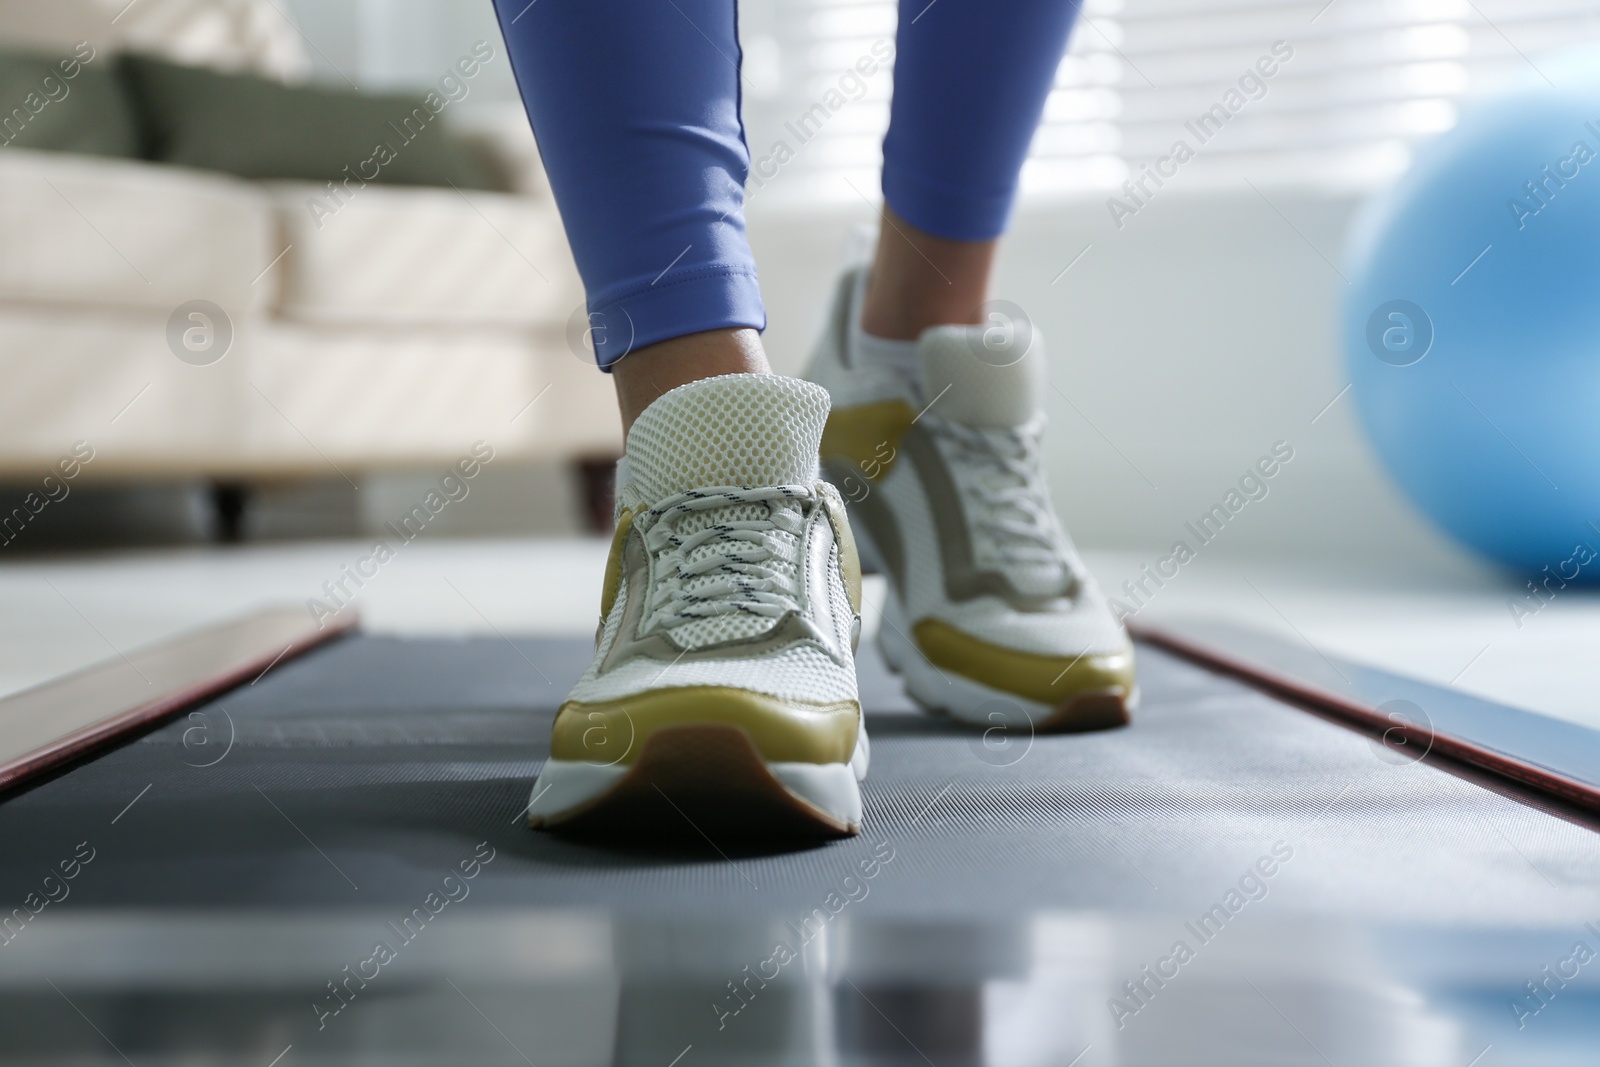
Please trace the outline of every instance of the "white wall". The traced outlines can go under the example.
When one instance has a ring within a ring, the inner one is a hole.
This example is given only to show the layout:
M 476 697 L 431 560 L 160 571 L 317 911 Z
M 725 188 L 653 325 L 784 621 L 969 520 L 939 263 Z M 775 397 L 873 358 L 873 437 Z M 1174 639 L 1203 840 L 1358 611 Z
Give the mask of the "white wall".
M 366 92 L 426 87 L 452 66 L 478 39 L 492 42 L 503 61 L 491 64 L 474 80 L 469 103 L 516 100 L 516 89 L 508 62 L 504 62 L 498 26 L 490 0 L 287 0 L 286 8 L 300 26 L 308 43 L 316 79 L 340 86 L 348 79 Z

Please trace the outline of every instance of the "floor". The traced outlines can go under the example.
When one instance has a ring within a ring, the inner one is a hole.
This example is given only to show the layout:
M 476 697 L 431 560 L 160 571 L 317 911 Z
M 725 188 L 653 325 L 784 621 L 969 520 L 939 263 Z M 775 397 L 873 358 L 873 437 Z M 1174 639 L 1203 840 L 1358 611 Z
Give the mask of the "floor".
M 420 633 L 592 633 L 606 543 L 592 539 L 440 540 L 403 544 L 358 587 L 350 577 L 372 546 L 355 541 L 38 556 L 0 565 L 0 601 L 10 608 L 0 619 L 0 693 L 15 691 L 169 634 L 264 603 L 322 603 L 328 611 L 352 601 L 374 631 Z M 1515 584 L 1465 563 L 1444 560 L 1426 569 L 1395 570 L 1356 561 L 1291 562 L 1217 556 L 1196 560 L 1159 588 L 1146 579 L 1147 594 L 1121 596 L 1145 621 L 1177 616 L 1223 616 L 1283 634 L 1316 649 L 1600 728 L 1600 596 L 1569 587 L 1544 604 L 1519 598 Z M 1107 590 L 1116 594 L 1151 561 L 1142 554 L 1088 553 L 1088 562 Z M 870 578 L 865 628 L 873 630 L 883 589 Z
M 264 1067 L 524 1067 L 1240 1067 L 1515 1067 L 1593 1067 L 1600 1042 L 1600 983 L 1574 942 L 1591 945 L 1600 844 L 1591 830 L 1427 764 L 1379 758 L 1368 739 L 1152 649 L 1140 663 L 1145 702 L 1131 728 L 1062 736 L 985 737 L 920 714 L 868 646 L 860 670 L 873 740 L 862 836 L 820 845 L 728 839 L 663 790 L 649 838 L 633 845 L 526 831 L 522 816 L 559 697 L 584 668 L 586 637 L 513 638 L 353 638 L 275 669 L 261 679 L 0 806 L 0 901 L 31 901 L 78 841 L 93 865 L 0 955 L 0 1061 L 11 1067 Z M 1548 973 L 1555 999 L 1543 1005 L 1523 988 Z
M 627 855 L 522 830 L 519 815 L 549 721 L 522 710 L 524 686 L 543 717 L 578 668 L 595 617 L 604 541 L 439 539 L 405 544 L 356 591 L 347 575 L 371 550 L 355 541 L 12 558 L 0 566 L 0 687 L 9 691 L 254 604 L 335 600 L 323 584 L 344 581 L 374 632 L 489 635 L 484 642 L 352 640 L 285 668 L 236 700 L 242 741 L 227 764 L 187 760 L 187 724 L 173 723 L 7 805 L 0 899 L 24 900 L 65 846 L 92 834 L 98 858 L 67 906 L 6 951 L 0 1015 L 29 1021 L 0 1031 L 5 1063 L 158 1064 L 645 1064 L 1008 1064 L 1589 1065 L 1600 1001 L 1588 976 L 1515 1015 L 1526 982 L 1574 960 L 1600 863 L 1589 831 L 1438 771 L 1374 757 L 1367 740 L 1153 652 L 1143 663 L 1150 701 L 1131 731 L 1044 740 L 1013 759 L 893 701 L 877 700 L 869 835 L 813 851 Z M 1600 599 L 1571 589 L 1517 627 L 1504 583 L 1464 565 L 1390 572 L 1373 565 L 1277 562 L 1215 555 L 1196 560 L 1151 595 L 1140 616 L 1225 615 L 1349 656 L 1600 726 L 1591 706 Z M 417 948 L 351 1013 L 322 993 L 463 855 L 500 857 Z M 847 920 L 832 924 L 758 1000 L 722 1008 L 735 979 L 771 957 L 774 935 L 844 908 Z M 1111 591 L 1142 572 L 1149 555 L 1092 553 L 1088 562 Z M 1176 958 L 1158 998 L 1116 999 Z M 1223 914 L 1226 937 L 1192 935 L 1191 924 Z M 510 649 L 498 635 L 567 635 Z M 866 624 L 878 620 L 883 586 L 872 580 Z M 1268 852 L 1294 865 L 1263 882 Z M 1167 947 L 1196 936 L 1199 963 Z

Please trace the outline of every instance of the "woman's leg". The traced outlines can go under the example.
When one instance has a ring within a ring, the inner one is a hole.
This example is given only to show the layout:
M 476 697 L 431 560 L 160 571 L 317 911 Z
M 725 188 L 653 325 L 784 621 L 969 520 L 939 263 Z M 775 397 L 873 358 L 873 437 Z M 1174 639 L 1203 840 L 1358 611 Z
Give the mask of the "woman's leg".
M 749 159 L 741 124 L 735 0 L 499 0 L 504 35 L 588 296 L 591 330 L 602 366 L 614 371 L 627 437 L 617 488 L 617 526 L 607 564 L 595 659 L 555 713 L 550 750 L 529 799 L 532 826 L 609 827 L 655 840 L 689 831 L 726 840 L 729 833 L 853 834 L 863 818 L 859 783 L 868 767 L 853 660 L 860 602 L 859 573 L 839 498 L 818 476 L 818 452 L 830 395 L 816 384 L 768 373 L 757 332 L 766 323 L 741 214 Z
M 641 412 L 661 395 L 681 385 L 704 378 L 737 373 L 770 374 L 771 370 L 756 330 L 748 328 L 714 330 L 690 334 L 638 348 L 611 366 L 625 435 Z
M 888 579 L 878 646 L 917 702 L 979 727 L 1026 732 L 1096 729 L 1125 724 L 1136 694 L 1132 644 L 1064 533 L 1050 498 L 1042 457 L 1046 364 L 1040 336 L 1034 329 L 994 329 L 980 320 L 997 238 L 1006 226 L 1019 174 L 1077 11 L 1072 0 L 903 0 L 890 127 L 884 146 L 885 219 L 866 286 L 854 270 L 836 288 L 835 310 L 814 354 L 809 375 L 829 389 L 833 404 L 821 449 L 823 462 L 849 496 L 860 542 Z
M 980 308 L 987 298 L 989 280 L 998 240 L 964 241 L 941 237 L 913 225 L 901 218 L 892 206 L 886 206 L 862 305 L 861 329 L 872 337 L 914 343 L 924 330 L 935 325 L 978 324 Z
M 741 119 L 736 5 L 734 0 L 687 0 L 642 4 L 605 0 L 496 0 L 497 9 L 512 63 L 588 298 L 591 333 L 601 368 L 614 371 L 625 427 L 658 395 L 680 384 L 718 374 L 769 370 L 756 332 L 766 325 L 755 267 L 744 233 L 743 204 L 749 157 Z
M 973 0 L 901 0 L 890 126 L 884 142 L 883 187 L 887 208 L 863 306 L 861 325 L 870 336 L 911 341 L 933 324 L 974 324 L 986 295 L 996 242 L 1008 220 L 1020 172 L 1078 10 L 1078 0 L 1009 0 L 1001 4 Z

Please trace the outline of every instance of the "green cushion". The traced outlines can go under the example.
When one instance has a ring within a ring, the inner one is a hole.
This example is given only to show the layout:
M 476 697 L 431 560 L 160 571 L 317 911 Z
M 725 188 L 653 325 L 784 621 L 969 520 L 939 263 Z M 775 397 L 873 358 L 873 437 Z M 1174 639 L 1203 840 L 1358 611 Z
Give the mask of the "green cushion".
M 125 55 L 119 61 L 143 130 L 145 154 L 150 158 L 187 166 L 219 170 L 248 178 L 341 181 L 351 178 L 384 183 L 489 188 L 501 186 L 489 169 L 443 127 L 444 99 L 436 95 L 372 94 L 315 86 L 288 86 L 260 77 L 178 65 L 149 57 Z
M 97 57 L 90 46 L 80 45 L 77 54 L 57 55 L 26 51 L 0 50 L 0 128 L 0 146 L 130 157 L 139 155 L 139 136 L 134 114 L 109 57 Z

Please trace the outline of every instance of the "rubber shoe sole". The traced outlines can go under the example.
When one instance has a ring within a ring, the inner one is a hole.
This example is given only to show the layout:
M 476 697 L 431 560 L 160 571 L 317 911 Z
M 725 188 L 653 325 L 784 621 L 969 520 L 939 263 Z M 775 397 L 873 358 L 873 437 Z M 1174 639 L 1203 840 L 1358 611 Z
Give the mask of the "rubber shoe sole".
M 532 828 L 632 837 L 662 834 L 677 836 L 688 830 L 713 840 L 852 836 L 860 831 L 862 806 L 859 783 L 867 773 L 868 747 L 863 729 L 850 764 L 766 763 L 747 731 L 729 724 L 687 724 L 655 730 L 631 765 L 613 765 L 550 759 L 539 776 L 528 808 L 527 825 Z
M 936 668 L 905 634 L 903 625 L 893 624 L 882 627 L 877 642 L 887 666 L 902 679 L 907 694 L 923 708 L 974 726 L 1026 729 L 1042 733 L 1068 733 L 1111 729 L 1127 725 L 1138 702 L 1138 688 L 1126 695 L 1119 689 L 1082 691 L 1057 704 L 1045 704 L 999 690 L 953 672 Z M 885 617 L 900 616 L 891 591 Z

